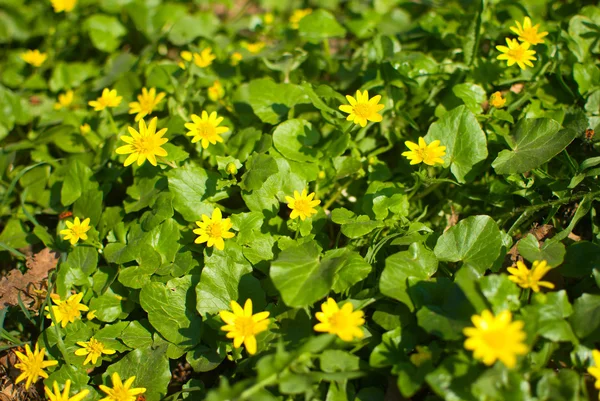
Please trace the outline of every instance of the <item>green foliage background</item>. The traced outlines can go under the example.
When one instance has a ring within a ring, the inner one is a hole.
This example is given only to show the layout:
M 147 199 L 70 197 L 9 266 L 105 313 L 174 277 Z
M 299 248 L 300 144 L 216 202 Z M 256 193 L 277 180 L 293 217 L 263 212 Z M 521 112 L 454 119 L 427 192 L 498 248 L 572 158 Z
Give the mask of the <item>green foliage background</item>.
M 16 307 L 2 311 L 2 336 L 45 345 L 51 357 L 62 362 L 44 383 L 72 379 L 75 389 L 91 389 L 90 400 L 102 398 L 96 385 L 109 382 L 110 373 L 137 377 L 135 385 L 147 388 L 146 399 L 279 400 L 377 401 L 387 399 L 443 400 L 539 400 L 572 401 L 598 397 L 586 372 L 600 334 L 600 224 L 597 216 L 600 163 L 596 138 L 585 138 L 585 131 L 600 126 L 600 8 L 592 1 L 499 0 L 463 1 L 339 0 L 230 2 L 138 0 L 80 0 L 72 13 L 53 14 L 49 0 L 0 0 L 0 125 L 1 261 L 4 272 L 23 267 L 25 249 L 49 247 L 62 255 L 49 284 L 62 297 L 74 290 L 85 293 L 84 299 L 98 319 L 77 321 L 60 330 Z M 525 322 L 529 352 L 512 371 L 499 364 L 487 368 L 464 350 L 462 329 L 483 309 L 508 310 Z M 144 86 L 168 93 L 158 109 L 159 128 L 168 128 L 167 156 L 161 164 L 125 167 L 114 151 L 129 126 L 137 126 L 126 108 Z M 225 338 L 217 312 L 251 297 L 256 311 L 271 311 L 270 330 L 259 335 L 259 352 L 251 358 Z M 365 338 L 350 344 L 313 332 L 314 314 L 326 296 L 349 302 L 366 313 Z M 503 43 L 511 25 L 528 15 L 550 35 L 537 47 L 535 67 L 522 71 L 497 60 L 495 46 Z M 554 269 L 548 276 L 557 289 L 531 295 L 507 279 L 511 248 L 528 262 L 545 258 Z M 236 236 L 221 251 L 194 244 L 193 223 L 218 206 L 232 220 Z M 337 107 L 358 89 L 383 96 L 383 122 L 353 130 Z M 185 136 L 184 123 L 203 110 L 219 112 L 231 129 L 224 142 L 204 150 Z M 400 154 L 420 136 L 447 145 L 444 167 L 411 166 Z M 318 214 L 303 222 L 290 220 L 284 197 L 308 187 L 322 201 Z M 73 350 L 92 336 L 118 351 L 89 373 Z M 66 224 L 58 216 L 64 210 L 91 221 L 90 239 L 72 247 L 57 234 Z M 178 68 L 180 50 L 197 51 L 211 45 L 218 59 L 209 68 Z M 108 86 L 125 98 L 117 109 L 96 113 L 86 104 Z M 40 68 L 29 67 L 19 56 L 25 49 L 40 49 L 50 56 Z M 294 8 L 312 7 L 314 11 L 293 31 L 287 21 Z M 73 107 L 54 111 L 56 95 L 72 88 L 76 94 Z M 218 79 L 227 91 L 222 103 L 210 102 L 206 90 Z M 507 97 L 506 109 L 490 109 L 486 99 L 498 89 Z M 251 54 L 239 44 L 261 40 L 268 44 L 259 54 Z M 537 237 L 529 231 L 542 223 L 553 226 L 553 236 Z M 171 378 L 186 361 L 192 367 L 183 384 Z M 245 56 L 239 66 L 230 66 L 229 57 L 236 50 Z M 82 136 L 78 126 L 88 122 L 93 130 Z M 266 10 L 276 17 L 271 25 L 263 21 Z M 240 170 L 234 176 L 225 170 L 230 162 Z

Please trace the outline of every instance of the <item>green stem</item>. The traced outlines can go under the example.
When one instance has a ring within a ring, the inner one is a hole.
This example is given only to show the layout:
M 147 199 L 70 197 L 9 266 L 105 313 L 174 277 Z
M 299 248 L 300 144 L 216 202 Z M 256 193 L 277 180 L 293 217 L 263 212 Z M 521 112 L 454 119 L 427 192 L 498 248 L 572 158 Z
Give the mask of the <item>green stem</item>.
M 323 210 L 328 210 L 331 205 L 337 200 L 343 191 L 344 190 L 354 181 L 350 180 L 345 183 L 345 184 L 338 188 L 338 189 L 334 195 L 323 205 Z

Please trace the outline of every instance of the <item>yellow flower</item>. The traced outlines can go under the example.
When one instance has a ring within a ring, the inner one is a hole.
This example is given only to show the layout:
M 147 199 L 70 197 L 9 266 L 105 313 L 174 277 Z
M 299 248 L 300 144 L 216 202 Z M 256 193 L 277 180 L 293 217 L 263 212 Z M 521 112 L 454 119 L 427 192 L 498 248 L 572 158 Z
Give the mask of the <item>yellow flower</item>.
M 178 63 L 179 67 L 185 70 L 186 68 L 186 64 L 183 62 L 186 61 L 186 62 L 190 62 L 192 60 L 193 56 L 193 54 L 189 51 L 182 51 L 180 52 L 180 56 L 184 61 L 182 61 L 181 61 Z
M 69 322 L 72 323 L 81 318 L 81 312 L 90 310 L 86 305 L 80 304 L 83 297 L 83 293 L 78 293 L 70 296 L 65 300 L 63 302 L 58 294 L 51 294 L 50 296 L 55 305 L 52 306 L 52 311 L 57 322 L 64 328 Z M 49 312 L 50 308 L 46 305 L 45 310 Z M 51 319 L 51 314 L 49 313 L 45 316 Z
M 99 401 L 134 401 L 137 399 L 136 395 L 142 394 L 146 392 L 146 388 L 130 388 L 135 380 L 135 376 L 130 377 L 125 383 L 122 382 L 120 377 L 118 373 L 114 372 L 111 377 L 113 387 L 112 389 L 104 385 L 100 385 L 99 388 L 108 396 Z
M 377 113 L 385 107 L 383 104 L 378 104 L 382 96 L 377 95 L 370 99 L 369 100 L 369 95 L 367 90 L 361 93 L 361 91 L 357 90 L 355 98 L 347 94 L 346 98 L 351 105 L 343 105 L 339 106 L 340 110 L 346 113 L 350 113 L 347 120 L 364 127 L 367 125 L 367 121 L 378 122 L 382 122 L 382 116 Z
M 268 12 L 263 15 L 263 20 L 266 25 L 269 25 L 273 23 L 274 19 L 274 17 L 272 13 L 270 12 Z
M 596 389 L 600 389 L 600 351 L 596 350 L 592 350 L 592 354 L 595 366 L 591 367 L 590 367 L 586 370 L 596 379 L 595 386 Z
M 63 108 L 66 108 L 70 106 L 73 100 L 74 96 L 73 90 L 69 90 L 63 94 L 59 94 L 58 97 L 58 102 L 54 105 L 54 109 L 59 110 Z
M 110 90 L 107 88 L 105 88 L 102 93 L 101 97 L 97 98 L 97 100 L 93 101 L 89 101 L 88 104 L 92 107 L 94 107 L 94 111 L 99 111 L 103 110 L 108 107 L 113 108 L 119 106 L 122 100 L 122 96 L 118 96 L 116 89 Z
M 243 58 L 242 54 L 239 52 L 235 52 L 231 55 L 230 60 L 230 64 L 233 66 L 237 66 L 239 63 Z
M 21 54 L 21 58 L 27 63 L 35 67 L 39 67 L 46 61 L 47 57 L 47 53 L 42 53 L 38 50 L 34 50 L 29 50 Z
M 250 53 L 255 54 L 260 53 L 262 50 L 266 45 L 264 42 L 260 41 L 254 43 L 242 42 L 242 47 L 243 47 L 249 51 Z
M 215 81 L 213 85 L 212 86 L 208 88 L 208 97 L 214 102 L 216 102 L 224 97 L 225 92 L 223 87 L 221 83 L 219 81 Z
M 138 101 L 129 103 L 129 114 L 137 114 L 135 118 L 136 122 L 140 120 L 146 116 L 151 114 L 156 106 L 162 101 L 166 94 L 163 92 L 157 94 L 155 88 L 151 88 L 149 91 L 144 87 L 142 90 L 142 94 L 137 96 Z
M 404 156 L 409 160 L 411 165 L 418 164 L 422 162 L 433 167 L 436 163 L 441 164 L 445 163 L 441 157 L 445 156 L 445 146 L 440 146 L 440 140 L 435 140 L 428 145 L 422 137 L 419 137 L 418 144 L 410 141 L 406 141 L 405 144 L 410 150 L 402 153 L 402 156 Z
M 533 67 L 531 61 L 537 59 L 533 56 L 536 52 L 533 50 L 528 50 L 531 45 L 527 42 L 520 43 L 515 39 L 506 38 L 506 42 L 508 46 L 496 46 L 496 49 L 502 53 L 496 58 L 499 60 L 506 60 L 509 67 L 516 63 L 522 70 L 526 69 L 526 66 Z
M 157 166 L 157 161 L 156 156 L 167 156 L 167 151 L 160 147 L 169 141 L 162 136 L 167 132 L 167 127 L 156 132 L 158 118 L 154 117 L 147 126 L 143 119 L 139 121 L 139 132 L 131 127 L 127 127 L 131 136 L 121 136 L 120 139 L 127 144 L 116 149 L 116 154 L 129 154 L 123 165 L 128 166 L 137 161 L 138 166 L 141 166 L 147 159 L 153 166 Z
M 506 99 L 502 97 L 502 93 L 498 91 L 495 91 L 490 97 L 490 103 L 493 107 L 498 108 L 503 108 L 506 102 Z
M 77 344 L 83 348 L 75 351 L 75 355 L 82 356 L 88 355 L 87 356 L 82 365 L 86 365 L 91 360 L 92 364 L 96 364 L 98 358 L 101 358 L 102 354 L 112 355 L 117 351 L 105 348 L 104 344 L 92 337 L 88 342 L 77 342 Z
M 269 323 L 268 317 L 271 314 L 267 311 L 258 313 L 253 315 L 252 304 L 251 299 L 247 299 L 244 305 L 244 309 L 233 299 L 230 304 L 233 313 L 225 310 L 219 312 L 221 319 L 227 324 L 222 326 L 220 330 L 227 331 L 226 338 L 233 338 L 235 348 L 239 348 L 243 343 L 247 351 L 250 355 L 254 355 L 257 350 L 256 334 L 267 330 Z
M 510 30 L 519 36 L 520 41 L 529 43 L 531 45 L 536 45 L 545 42 L 542 38 L 548 35 L 548 32 L 538 32 L 539 24 L 533 26 L 530 18 L 525 16 L 524 21 L 522 26 L 519 21 L 515 21 L 517 27 L 510 27 Z
M 81 401 L 89 394 L 89 390 L 84 390 L 76 394 L 72 397 L 69 397 L 70 390 L 71 384 L 71 380 L 67 379 L 65 383 L 64 390 L 62 394 L 61 393 L 57 382 L 55 380 L 53 384 L 54 394 L 49 387 L 45 386 L 44 388 L 48 401 Z
M 512 316 L 510 311 L 506 310 L 494 317 L 492 313 L 488 310 L 484 310 L 481 315 L 474 315 L 471 319 L 475 327 L 464 328 L 463 332 L 467 338 L 463 346 L 468 350 L 474 351 L 473 357 L 480 360 L 488 366 L 492 365 L 496 360 L 500 360 L 507 368 L 513 368 L 516 364 L 516 356 L 526 354 L 528 350 L 526 346 L 523 342 L 527 335 L 522 331 L 524 324 L 522 321 L 512 321 Z
M 322 202 L 319 200 L 313 200 L 315 194 L 314 192 L 307 195 L 307 190 L 303 188 L 302 193 L 294 190 L 294 198 L 287 196 L 285 198 L 289 208 L 293 210 L 290 215 L 291 220 L 300 217 L 303 222 L 307 217 L 311 217 L 312 214 L 316 214 L 317 210 L 313 208 Z
M 89 226 L 90 218 L 87 218 L 82 221 L 77 217 L 75 217 L 73 222 L 67 221 L 66 223 L 67 229 L 60 230 L 60 234 L 63 235 L 63 240 L 70 240 L 71 245 L 75 245 L 80 239 L 84 241 L 88 239 L 87 233 L 91 227 Z
M 77 2 L 77 0 L 51 0 L 52 5 L 55 13 L 66 12 L 71 12 L 74 8 Z
M 85 135 L 91 132 L 91 128 L 89 124 L 85 123 L 79 127 L 80 129 L 80 133 L 83 135 Z
M 294 10 L 293 14 L 290 16 L 289 21 L 291 25 L 291 28 L 295 30 L 299 28 L 299 23 L 303 18 L 312 13 L 312 9 L 308 8 L 306 9 L 300 9 Z
M 212 48 L 209 47 L 202 50 L 201 53 L 195 53 L 193 54 L 194 62 L 198 67 L 203 68 L 210 66 L 212 63 L 216 58 L 216 57 L 212 52 Z
M 232 224 L 229 218 L 223 219 L 220 209 L 215 208 L 212 214 L 212 218 L 202 213 L 202 221 L 196 221 L 198 228 L 192 231 L 200 236 L 196 238 L 195 243 L 200 244 L 206 242 L 208 247 L 215 246 L 219 251 L 224 249 L 224 239 L 234 238 L 235 234 L 228 231 L 232 228 Z
M 203 110 L 201 118 L 193 113 L 191 117 L 193 122 L 184 124 L 185 128 L 191 130 L 185 135 L 193 137 L 191 141 L 195 143 L 201 140 L 201 144 L 204 149 L 208 148 L 209 144 L 215 144 L 218 142 L 223 142 L 223 139 L 220 135 L 228 131 L 230 129 L 226 127 L 219 127 L 219 124 L 223 121 L 223 117 L 218 117 L 216 112 L 212 112 L 209 117 L 207 112 Z
M 321 308 L 322 311 L 315 314 L 320 323 L 314 325 L 314 330 L 318 332 L 327 332 L 336 335 L 344 341 L 351 341 L 355 338 L 363 338 L 364 334 L 361 326 L 365 323 L 363 311 L 353 311 L 353 305 L 349 302 L 345 303 L 340 309 L 335 300 L 328 298 L 326 302 L 322 303 Z
M 535 292 L 539 292 L 541 287 L 545 287 L 551 289 L 555 287 L 553 283 L 545 281 L 540 281 L 543 277 L 551 268 L 544 259 L 541 261 L 534 261 L 530 271 L 522 261 L 518 261 L 515 268 L 514 266 L 507 269 L 510 274 L 509 279 L 523 288 L 530 288 Z
M 48 374 L 43 369 L 48 367 L 57 365 L 58 361 L 54 360 L 44 361 L 45 351 L 45 347 L 38 351 L 38 345 L 36 344 L 33 354 L 29 345 L 30 344 L 26 344 L 25 349 L 26 355 L 18 351 L 14 351 L 20 362 L 14 365 L 16 368 L 20 369 L 22 373 L 16 378 L 15 385 L 26 379 L 25 389 L 29 389 L 32 383 L 36 383 L 40 376 L 44 378 L 48 378 Z
M 89 312 L 88 312 L 86 316 L 86 317 L 88 320 L 92 320 L 96 318 L 96 314 L 97 310 L 93 310 Z

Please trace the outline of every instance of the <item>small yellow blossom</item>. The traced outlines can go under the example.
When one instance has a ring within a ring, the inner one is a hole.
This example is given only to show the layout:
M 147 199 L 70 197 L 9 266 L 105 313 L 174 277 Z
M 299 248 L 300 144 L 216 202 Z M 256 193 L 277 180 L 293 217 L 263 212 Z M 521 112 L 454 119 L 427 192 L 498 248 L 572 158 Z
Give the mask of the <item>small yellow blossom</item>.
M 269 322 L 268 318 L 270 314 L 268 311 L 253 314 L 252 300 L 247 298 L 243 309 L 236 301 L 232 300 L 230 304 L 233 313 L 225 310 L 218 312 L 225 325 L 220 329 L 227 332 L 226 337 L 233 339 L 235 348 L 239 348 L 243 343 L 247 351 L 250 355 L 254 355 L 257 350 L 257 346 L 256 335 L 268 329 Z
M 54 393 L 50 388 L 46 386 L 44 388 L 46 396 L 49 401 L 81 401 L 89 394 L 89 390 L 84 390 L 70 397 L 69 396 L 71 384 L 71 380 L 67 379 L 65 382 L 64 389 L 63 393 L 61 394 L 57 381 L 53 382 Z
M 54 109 L 59 110 L 63 108 L 68 108 L 71 104 L 73 102 L 74 94 L 72 90 L 68 90 L 63 94 L 59 94 L 58 97 L 58 102 L 54 105 Z
M 233 66 L 237 66 L 242 59 L 243 59 L 243 55 L 239 52 L 233 52 L 230 58 L 230 64 Z
M 208 96 L 211 101 L 216 102 L 220 100 L 224 97 L 225 93 L 224 89 L 222 85 L 219 81 L 215 81 L 212 86 L 208 88 Z
M 66 12 L 71 12 L 74 8 L 77 2 L 77 0 L 51 0 L 52 5 L 55 13 Z
M 506 42 L 508 46 L 496 46 L 496 49 L 502 53 L 496 58 L 499 60 L 506 60 L 508 68 L 516 63 L 522 70 L 526 69 L 526 66 L 533 67 L 532 60 L 537 60 L 534 56 L 536 52 L 533 50 L 529 50 L 530 44 L 527 42 L 520 43 L 515 39 L 506 38 Z
M 512 316 L 510 311 L 506 310 L 494 317 L 492 313 L 488 310 L 484 310 L 481 315 L 474 315 L 471 319 L 474 327 L 465 328 L 463 332 L 467 338 L 463 346 L 468 350 L 474 351 L 473 357 L 480 360 L 488 366 L 492 365 L 496 360 L 500 360 L 506 367 L 513 368 L 516 364 L 516 356 L 526 354 L 528 350 L 527 346 L 522 342 L 526 339 L 526 335 L 523 331 L 524 321 L 512 321 Z
M 592 350 L 592 354 L 594 362 L 594 366 L 588 368 L 587 370 L 589 374 L 593 376 L 596 380 L 595 383 L 595 387 L 596 389 L 600 389 L 600 351 L 596 350 Z
M 274 15 L 270 12 L 268 12 L 263 15 L 263 20 L 266 25 L 270 25 L 272 24 L 274 20 Z
M 312 13 L 312 9 L 308 8 L 306 9 L 300 9 L 294 10 L 292 15 L 290 16 L 289 21 L 292 29 L 297 30 L 299 27 L 299 23 L 303 18 Z
M 79 356 L 83 356 L 87 355 L 87 357 L 82 364 L 85 365 L 91 361 L 93 365 L 97 363 L 98 358 L 101 358 L 102 354 L 110 355 L 115 354 L 115 350 L 105 348 L 104 344 L 92 337 L 88 342 L 77 342 L 77 344 L 83 348 L 79 349 L 75 351 L 75 355 Z
M 322 202 L 319 200 L 313 200 L 315 193 L 307 194 L 307 190 L 303 189 L 301 193 L 294 191 L 294 197 L 286 196 L 285 198 L 289 208 L 293 210 L 290 215 L 291 220 L 292 219 L 298 218 L 299 216 L 303 222 L 307 217 L 317 213 L 317 210 L 313 208 Z
M 364 127 L 367 125 L 367 121 L 378 122 L 382 122 L 382 117 L 379 113 L 385 106 L 382 104 L 378 104 L 382 96 L 377 95 L 370 99 L 369 100 L 369 95 L 367 90 L 361 93 L 358 89 L 356 93 L 356 98 L 349 95 L 345 96 L 350 104 L 348 105 L 342 105 L 338 107 L 342 112 L 349 113 L 347 120 Z
M 38 50 L 37 49 L 33 50 L 29 50 L 21 54 L 21 58 L 27 63 L 35 67 L 39 67 L 46 61 L 47 57 L 47 53 L 42 53 Z
M 210 66 L 212 63 L 216 58 L 216 56 L 212 53 L 212 49 L 213 48 L 209 47 L 202 50 L 201 53 L 195 53 L 193 54 L 194 62 L 198 67 L 203 68 Z
M 45 352 L 45 348 L 38 350 L 37 342 L 33 353 L 28 343 L 25 347 L 25 354 L 15 350 L 15 354 L 21 362 L 14 364 L 16 368 L 20 369 L 22 373 L 17 378 L 15 381 L 15 385 L 26 379 L 25 388 L 26 390 L 41 377 L 48 378 L 48 374 L 43 369 L 48 367 L 57 365 L 59 361 L 53 360 L 44 361 Z
M 186 68 L 186 64 L 183 62 L 191 62 L 193 58 L 193 56 L 192 52 L 188 51 L 181 51 L 180 53 L 180 57 L 181 57 L 183 61 L 181 61 L 178 63 L 179 67 L 185 70 Z
M 257 54 L 261 52 L 266 45 L 265 42 L 259 41 L 254 43 L 242 42 L 242 47 L 243 47 L 251 53 L 253 54 Z
M 419 137 L 418 144 L 410 141 L 406 141 L 405 144 L 410 150 L 402 153 L 402 156 L 404 156 L 409 160 L 411 165 L 418 164 L 422 162 L 433 167 L 436 163 L 441 164 L 445 162 L 441 158 L 445 156 L 445 146 L 440 146 L 440 140 L 435 140 L 428 145 L 422 137 Z
M 60 323 L 63 328 L 69 323 L 73 323 L 77 320 L 81 319 L 81 312 L 90 310 L 86 305 L 80 304 L 83 297 L 83 293 L 78 293 L 69 296 L 66 300 L 63 301 L 58 294 L 51 294 L 50 296 L 54 304 L 52 307 L 52 311 L 57 322 Z M 51 319 L 50 309 L 47 305 L 44 310 L 48 311 L 46 317 Z
M 67 229 L 60 230 L 60 234 L 63 235 L 63 240 L 70 240 L 71 245 L 75 245 L 80 239 L 84 241 L 88 239 L 87 233 L 90 229 L 89 222 L 90 224 L 90 218 L 87 218 L 82 221 L 77 217 L 75 217 L 73 222 L 67 221 L 66 222 Z
M 539 24 L 532 26 L 531 18 L 525 17 L 522 26 L 519 21 L 515 21 L 517 27 L 510 27 L 511 31 L 518 35 L 520 41 L 529 43 L 531 45 L 536 45 L 545 42 L 542 38 L 548 35 L 548 32 L 538 32 Z
M 212 112 L 209 117 L 207 112 L 203 111 L 200 117 L 194 114 L 191 117 L 193 122 L 184 124 L 185 128 L 190 130 L 185 136 L 193 136 L 191 142 L 195 143 L 201 140 L 201 144 L 204 149 L 208 148 L 209 144 L 215 144 L 218 142 L 223 142 L 221 135 L 230 129 L 227 127 L 219 127 L 219 124 L 223 121 L 224 117 L 218 117 L 217 112 Z
M 79 127 L 80 131 L 81 134 L 84 135 L 89 134 L 87 133 L 91 132 L 91 128 L 89 124 L 85 123 Z
M 320 322 L 314 326 L 314 330 L 318 332 L 325 332 L 334 334 L 344 341 L 351 341 L 355 338 L 359 339 L 365 337 L 361 326 L 365 323 L 364 314 L 361 310 L 353 311 L 353 305 L 349 302 L 345 303 L 340 309 L 335 300 L 328 298 L 321 306 L 321 312 L 317 312 L 315 315 Z
M 490 97 L 490 102 L 491 106 L 492 106 L 499 109 L 499 108 L 503 108 L 506 102 L 506 98 L 502 98 L 502 93 L 498 91 L 495 91 Z
M 157 94 L 155 88 L 148 89 L 144 87 L 141 94 L 137 96 L 138 101 L 129 103 L 129 114 L 136 114 L 135 121 L 137 122 L 153 112 L 154 108 L 163 100 L 166 95 L 165 91 Z
M 143 119 L 139 121 L 139 132 L 132 127 L 127 127 L 131 136 L 121 136 L 120 139 L 127 144 L 116 149 L 116 154 L 129 154 L 123 165 L 128 166 L 137 161 L 138 166 L 141 166 L 147 159 L 153 166 L 157 166 L 157 161 L 156 156 L 167 156 L 167 151 L 160 147 L 169 141 L 167 138 L 162 138 L 167 131 L 167 127 L 156 132 L 157 124 L 157 117 L 154 117 L 147 126 Z
M 234 238 L 235 234 L 228 231 L 233 227 L 230 218 L 223 219 L 221 211 L 219 208 L 215 208 L 212 214 L 212 218 L 202 213 L 202 221 L 196 221 L 196 225 L 200 227 L 192 231 L 199 236 L 195 241 L 196 244 L 207 243 L 208 248 L 214 246 L 219 250 L 224 250 L 224 239 Z
M 551 268 L 544 259 L 541 261 L 534 261 L 530 271 L 522 261 L 518 261 L 515 267 L 510 267 L 507 269 L 510 274 L 509 279 L 523 288 L 530 288 L 535 292 L 539 292 L 541 287 L 545 287 L 551 289 L 555 287 L 553 283 L 545 281 L 540 281 L 543 277 Z
M 114 372 L 111 377 L 113 389 L 101 384 L 98 388 L 108 395 L 99 401 L 135 401 L 138 395 L 146 392 L 146 388 L 130 388 L 135 380 L 135 375 L 126 380 L 125 383 L 122 382 L 120 376 L 117 372 Z
M 96 318 L 96 314 L 97 310 L 93 310 L 89 312 L 88 312 L 86 316 L 86 317 L 88 320 L 92 320 Z
M 94 107 L 94 111 L 99 111 L 103 110 L 108 107 L 113 108 L 119 106 L 122 100 L 122 96 L 118 96 L 116 89 L 111 90 L 106 87 L 103 91 L 101 96 L 94 101 L 89 101 L 88 104 L 92 107 Z

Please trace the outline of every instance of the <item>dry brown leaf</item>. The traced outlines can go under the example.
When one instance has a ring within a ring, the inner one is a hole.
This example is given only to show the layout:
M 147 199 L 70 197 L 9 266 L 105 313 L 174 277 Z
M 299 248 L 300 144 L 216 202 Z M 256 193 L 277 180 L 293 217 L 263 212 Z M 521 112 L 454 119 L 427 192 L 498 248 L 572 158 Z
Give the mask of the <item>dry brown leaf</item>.
M 18 304 L 18 295 L 20 291 L 24 291 L 29 285 L 40 286 L 43 281 L 47 279 L 49 271 L 55 268 L 58 262 L 58 254 L 46 248 L 36 254 L 27 257 L 26 264 L 28 268 L 27 272 L 23 274 L 17 269 L 11 270 L 7 276 L 0 279 L 0 306 L 11 305 L 13 306 Z
M 516 94 L 518 94 L 523 90 L 524 86 L 524 84 L 522 83 L 516 83 L 511 86 L 510 91 Z
M 455 210 L 452 204 L 451 207 L 451 215 L 447 217 L 447 225 L 444 230 L 444 232 L 445 232 L 458 223 L 459 219 L 459 215 Z

